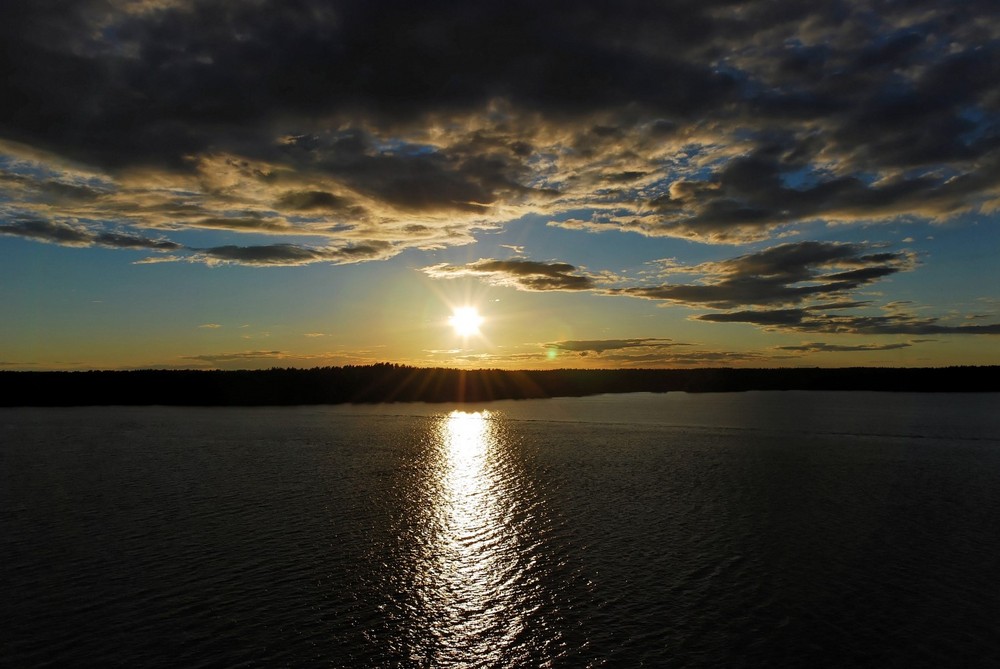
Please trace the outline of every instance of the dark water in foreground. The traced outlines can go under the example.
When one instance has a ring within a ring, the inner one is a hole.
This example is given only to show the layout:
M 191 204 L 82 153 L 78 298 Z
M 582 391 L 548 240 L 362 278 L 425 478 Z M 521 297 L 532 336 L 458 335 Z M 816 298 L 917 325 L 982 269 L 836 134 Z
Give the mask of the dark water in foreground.
M 0 410 L 0 664 L 7 666 L 156 666 L 533 667 L 633 666 L 1000 667 L 1000 396 L 788 392 L 702 395 L 627 395 L 496 403 L 481 406 L 405 405 L 248 409 L 122 408 Z

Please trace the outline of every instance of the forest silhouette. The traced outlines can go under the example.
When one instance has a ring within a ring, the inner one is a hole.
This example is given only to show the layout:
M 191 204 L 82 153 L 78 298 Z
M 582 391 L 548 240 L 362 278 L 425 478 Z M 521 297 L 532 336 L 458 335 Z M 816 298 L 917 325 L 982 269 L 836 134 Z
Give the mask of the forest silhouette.
M 709 368 L 700 369 L 526 370 L 466 370 L 413 367 L 384 363 L 362 366 L 225 371 L 219 370 L 51 371 L 0 371 L 0 406 L 178 405 L 189 406 L 243 406 L 402 402 L 480 402 L 505 399 L 524 399 L 635 392 L 726 392 L 762 390 L 906 391 L 915 392 L 1000 392 L 1000 366 L 973 366 L 930 368 L 785 368 L 763 369 Z

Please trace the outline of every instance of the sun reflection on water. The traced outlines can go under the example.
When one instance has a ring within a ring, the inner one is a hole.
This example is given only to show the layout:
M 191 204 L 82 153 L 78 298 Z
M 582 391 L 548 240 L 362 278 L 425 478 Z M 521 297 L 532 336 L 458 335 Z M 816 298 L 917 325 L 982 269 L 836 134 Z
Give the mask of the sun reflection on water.
M 515 529 L 505 526 L 503 508 L 510 503 L 509 481 L 504 477 L 496 421 L 489 411 L 472 412 L 452 411 L 440 421 L 435 459 L 434 533 L 421 576 L 424 604 L 429 615 L 430 643 L 424 648 L 422 660 L 433 665 L 494 665 L 504 661 L 505 651 L 523 631 L 523 617 L 518 610 L 517 582 L 522 571 L 517 564 L 517 539 Z
M 372 553 L 373 575 L 386 597 L 378 606 L 380 621 L 374 625 L 370 640 L 383 646 L 395 659 L 379 666 L 436 667 L 481 667 L 548 666 L 574 652 L 578 657 L 588 643 L 564 615 L 577 609 L 577 592 L 586 595 L 590 587 L 567 558 L 570 554 L 563 525 L 547 503 L 551 483 L 539 466 L 537 443 L 526 438 L 524 430 L 496 409 L 477 411 L 459 410 L 436 414 L 409 436 L 408 448 L 398 450 L 406 458 L 391 470 L 393 484 L 385 489 L 386 507 L 395 515 L 391 544 Z
M 445 480 L 450 509 L 462 525 L 468 525 L 473 519 L 472 515 L 477 505 L 489 487 L 490 482 L 487 478 L 486 459 L 489 448 L 487 425 L 489 411 L 469 413 L 461 411 L 453 411 L 448 416 L 443 426 L 446 462 Z

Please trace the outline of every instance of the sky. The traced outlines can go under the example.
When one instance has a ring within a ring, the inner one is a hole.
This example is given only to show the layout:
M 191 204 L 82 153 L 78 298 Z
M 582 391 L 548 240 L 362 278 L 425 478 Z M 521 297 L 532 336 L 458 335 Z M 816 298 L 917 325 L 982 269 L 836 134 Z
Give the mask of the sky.
M 38 0 L 0 4 L 0 369 L 263 368 L 392 363 L 469 368 L 912 366 L 1000 364 L 1000 13 L 994 0 L 855 2 L 850 0 L 461 2 L 270 0 Z M 478 332 L 462 332 L 450 322 L 455 309 L 472 307 L 482 319 Z

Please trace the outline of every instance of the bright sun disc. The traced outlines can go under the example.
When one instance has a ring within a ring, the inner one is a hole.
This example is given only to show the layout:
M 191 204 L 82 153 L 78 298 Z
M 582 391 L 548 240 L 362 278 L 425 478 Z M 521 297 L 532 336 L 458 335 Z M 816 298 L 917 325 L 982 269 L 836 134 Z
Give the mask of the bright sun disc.
M 473 307 L 461 307 L 454 310 L 449 322 L 452 326 L 457 334 L 464 337 L 477 334 L 484 319 L 480 316 L 477 310 Z

